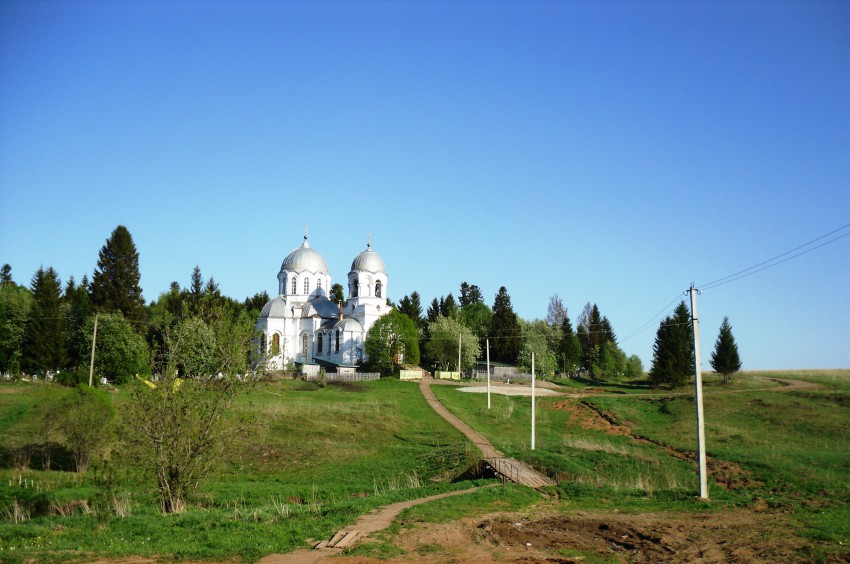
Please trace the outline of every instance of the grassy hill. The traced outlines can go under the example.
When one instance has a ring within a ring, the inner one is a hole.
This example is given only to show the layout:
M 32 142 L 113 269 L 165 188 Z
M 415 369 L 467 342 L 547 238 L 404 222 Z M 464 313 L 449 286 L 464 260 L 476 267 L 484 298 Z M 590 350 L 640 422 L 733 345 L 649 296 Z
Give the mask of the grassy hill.
M 149 481 L 126 463 L 117 447 L 107 465 L 100 463 L 83 476 L 66 470 L 36 471 L 42 461 L 34 455 L 28 468 L 15 468 L 14 446 L 42 441 L 34 419 L 44 401 L 64 390 L 54 385 L 24 382 L 0 384 L 0 453 L 5 461 L 0 471 L 0 561 L 75 560 L 136 555 L 175 559 L 248 560 L 303 547 L 306 538 L 323 539 L 377 506 L 470 486 L 463 474 L 477 461 L 477 451 L 427 405 L 415 384 L 385 380 L 362 384 L 324 387 L 296 380 L 266 383 L 241 400 L 234 416 L 250 414 L 255 423 L 221 462 L 218 472 L 183 515 L 161 516 Z M 850 529 L 850 371 L 744 374 L 727 387 L 719 384 L 720 377 L 706 376 L 705 397 L 707 447 L 710 457 L 711 501 L 696 501 L 694 406 L 689 389 L 656 391 L 637 384 L 613 385 L 571 381 L 561 383 L 566 396 L 538 398 L 536 450 L 529 451 L 530 398 L 493 395 L 493 409 L 486 410 L 486 397 L 443 386 L 433 387 L 441 402 L 507 454 L 527 461 L 561 481 L 549 503 L 566 511 L 578 509 L 681 512 L 730 511 L 743 506 L 790 514 L 798 525 L 795 533 L 810 545 L 803 557 L 846 556 Z M 492 510 L 515 511 L 541 498 L 524 488 L 510 486 L 440 504 L 427 504 L 405 514 L 405 522 L 455 519 Z M 817 385 L 779 391 L 785 377 Z M 112 391 L 117 406 L 126 400 L 126 389 Z M 377 550 L 377 555 L 393 553 L 387 546 Z M 62 469 L 61 456 L 52 462 Z M 374 552 L 375 546 L 354 549 Z

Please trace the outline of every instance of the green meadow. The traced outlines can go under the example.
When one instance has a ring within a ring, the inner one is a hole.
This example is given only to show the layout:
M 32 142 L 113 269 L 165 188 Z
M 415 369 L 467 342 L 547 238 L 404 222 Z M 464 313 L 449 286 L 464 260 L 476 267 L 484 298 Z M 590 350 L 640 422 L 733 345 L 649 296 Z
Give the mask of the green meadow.
M 83 476 L 72 471 L 58 453 L 52 461 L 53 470 L 39 470 L 45 461 L 33 454 L 26 469 L 12 454 L 15 446 L 41 442 L 33 417 L 40 403 L 66 390 L 55 385 L 25 382 L 0 383 L 0 561 L 76 561 L 137 555 L 175 560 L 256 560 L 263 556 L 306 547 L 305 540 L 326 538 L 376 507 L 442 492 L 499 482 L 476 477 L 477 451 L 425 403 L 416 384 L 389 380 L 340 386 L 284 380 L 262 384 L 240 400 L 233 417 L 250 414 L 254 424 L 233 446 L 183 514 L 162 516 L 150 481 L 127 463 L 117 443 L 107 462 L 97 462 Z M 797 534 L 812 542 L 811 558 L 847 557 L 850 535 L 850 370 L 738 374 L 728 388 L 712 373 L 705 376 L 706 451 L 725 471 L 722 482 L 710 475 L 710 501 L 697 500 L 696 465 L 690 457 L 696 445 L 693 389 L 653 390 L 640 383 L 607 385 L 596 382 L 564 381 L 561 390 L 575 396 L 537 398 L 535 450 L 530 450 L 530 397 L 493 395 L 489 411 L 484 394 L 461 393 L 453 386 L 431 386 L 440 401 L 509 456 L 524 460 L 560 481 L 548 494 L 563 510 L 615 508 L 619 511 L 726 511 L 741 507 L 762 507 L 791 515 L 799 525 Z M 500 486 L 408 509 L 384 535 L 385 541 L 356 547 L 354 553 L 380 557 L 398 554 L 390 542 L 400 523 L 443 522 L 495 510 L 517 511 L 541 499 L 541 494 L 520 486 Z M 818 386 L 777 392 L 783 386 L 769 378 L 804 380 Z M 110 393 L 119 409 L 129 395 L 121 386 Z

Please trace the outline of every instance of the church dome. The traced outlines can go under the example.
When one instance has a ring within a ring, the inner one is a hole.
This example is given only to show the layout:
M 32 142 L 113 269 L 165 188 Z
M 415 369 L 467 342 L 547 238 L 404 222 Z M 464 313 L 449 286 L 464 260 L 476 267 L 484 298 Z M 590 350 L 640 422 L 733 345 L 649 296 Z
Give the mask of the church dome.
M 285 317 L 287 306 L 286 299 L 282 296 L 277 296 L 265 304 L 260 314 L 260 318 L 280 318 Z
M 380 256 L 375 252 L 371 250 L 371 243 L 369 243 L 366 250 L 360 253 L 354 260 L 351 267 L 351 271 L 366 271 L 374 273 L 382 273 L 386 274 L 384 263 Z
M 285 271 L 301 272 L 308 271 L 314 273 L 329 274 L 327 265 L 324 259 L 318 252 L 311 248 L 305 235 L 302 245 L 287 255 L 281 266 L 281 271 Z

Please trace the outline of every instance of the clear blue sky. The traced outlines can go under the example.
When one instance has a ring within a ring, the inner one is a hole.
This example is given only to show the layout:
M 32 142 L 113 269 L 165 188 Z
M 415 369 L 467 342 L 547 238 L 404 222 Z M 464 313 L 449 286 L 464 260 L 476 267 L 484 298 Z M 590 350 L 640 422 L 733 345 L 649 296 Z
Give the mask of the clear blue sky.
M 595 302 L 612 323 L 626 353 L 640 355 L 648 368 L 658 320 L 645 325 L 692 282 L 700 285 L 760 263 L 850 222 L 850 2 L 415 2 L 5 1 L 0 4 L 0 263 L 11 263 L 15 280 L 27 284 L 39 265 L 53 266 L 63 279 L 92 274 L 100 248 L 117 224 L 127 225 L 140 252 L 141 285 L 149 302 L 175 281 L 187 286 L 194 265 L 216 278 L 225 294 L 241 299 L 262 290 L 274 294 L 280 262 L 300 242 L 307 223 L 312 246 L 325 256 L 335 282 L 344 282 L 352 260 L 365 247 L 369 232 L 389 271 L 388 295 L 395 301 L 416 289 L 427 303 L 467 282 L 480 286 L 490 305 L 499 286 L 506 286 L 519 316 L 542 319 L 550 296 L 559 293 L 575 321 L 585 302 Z M 724 315 L 729 315 L 747 369 L 850 367 L 850 236 L 772 268 L 706 291 L 699 300 L 704 368 Z

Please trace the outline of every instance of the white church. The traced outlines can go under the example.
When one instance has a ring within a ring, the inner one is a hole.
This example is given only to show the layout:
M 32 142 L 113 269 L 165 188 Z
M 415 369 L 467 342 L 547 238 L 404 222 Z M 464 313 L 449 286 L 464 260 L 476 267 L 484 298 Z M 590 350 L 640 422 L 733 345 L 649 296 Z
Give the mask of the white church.
M 302 245 L 288 254 L 283 261 L 278 276 L 278 295 L 264 306 L 255 326 L 261 334 L 260 351 L 268 357 L 267 366 L 269 370 L 280 370 L 292 363 L 308 374 L 317 373 L 322 366 L 329 372 L 350 372 L 367 359 L 364 349 L 366 335 L 376 320 L 391 310 L 386 301 L 388 277 L 381 257 L 371 249 L 371 240 L 366 249 L 354 258 L 348 277 L 348 300 L 344 303 L 335 303 L 328 298 L 332 282 L 324 257 L 311 247 L 306 233 Z

